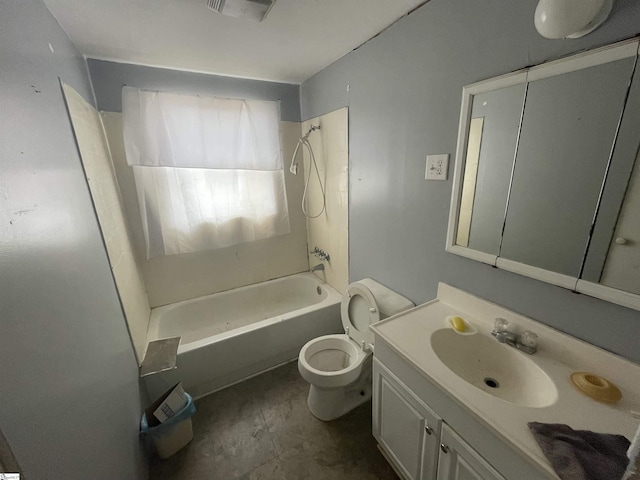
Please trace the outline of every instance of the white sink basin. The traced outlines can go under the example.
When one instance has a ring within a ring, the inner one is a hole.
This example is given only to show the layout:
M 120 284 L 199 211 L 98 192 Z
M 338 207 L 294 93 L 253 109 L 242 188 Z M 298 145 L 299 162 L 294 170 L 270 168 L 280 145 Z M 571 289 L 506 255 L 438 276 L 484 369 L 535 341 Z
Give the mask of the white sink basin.
M 558 391 L 555 384 L 545 372 L 525 354 L 508 345 L 501 344 L 493 338 L 479 333 L 472 335 L 461 335 L 448 328 L 437 330 L 431 334 L 431 345 L 435 353 L 447 368 L 467 382 L 481 390 L 501 399 L 521 406 L 538 408 L 548 406 L 556 402 L 558 398 Z

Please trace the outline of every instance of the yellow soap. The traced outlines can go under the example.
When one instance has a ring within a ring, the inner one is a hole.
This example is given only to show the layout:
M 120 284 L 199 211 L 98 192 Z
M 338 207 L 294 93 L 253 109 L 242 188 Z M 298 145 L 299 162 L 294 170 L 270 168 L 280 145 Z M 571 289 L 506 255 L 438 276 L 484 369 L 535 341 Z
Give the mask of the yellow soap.
M 454 316 L 451 320 L 454 329 L 459 332 L 464 332 L 468 329 L 465 322 L 462 318 L 458 316 Z

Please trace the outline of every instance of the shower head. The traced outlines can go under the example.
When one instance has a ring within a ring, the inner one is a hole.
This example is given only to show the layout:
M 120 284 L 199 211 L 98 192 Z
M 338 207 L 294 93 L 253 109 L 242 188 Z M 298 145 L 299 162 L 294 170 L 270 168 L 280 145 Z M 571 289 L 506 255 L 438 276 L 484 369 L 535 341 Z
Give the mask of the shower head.
M 311 133 L 316 130 L 320 130 L 320 126 L 319 125 L 315 126 L 316 125 L 311 125 L 308 131 L 301 139 L 301 141 L 306 141 Z
M 312 132 L 316 130 L 320 130 L 320 125 L 311 125 L 307 133 L 299 139 L 293 154 L 289 170 L 293 175 L 297 175 L 298 165 L 295 161 L 296 155 L 301 144 L 305 144 L 310 150 L 310 145 L 307 140 L 309 136 Z

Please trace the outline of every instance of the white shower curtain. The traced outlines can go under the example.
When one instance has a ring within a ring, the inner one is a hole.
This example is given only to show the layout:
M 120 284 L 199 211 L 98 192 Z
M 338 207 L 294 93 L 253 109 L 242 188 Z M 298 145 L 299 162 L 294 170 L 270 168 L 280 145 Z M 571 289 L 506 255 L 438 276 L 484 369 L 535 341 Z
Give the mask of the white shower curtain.
M 124 136 L 127 161 L 133 167 L 147 249 L 147 257 L 194 252 L 248 242 L 290 232 L 285 188 L 279 129 L 279 103 L 273 102 L 214 98 L 145 91 L 125 86 L 122 91 Z

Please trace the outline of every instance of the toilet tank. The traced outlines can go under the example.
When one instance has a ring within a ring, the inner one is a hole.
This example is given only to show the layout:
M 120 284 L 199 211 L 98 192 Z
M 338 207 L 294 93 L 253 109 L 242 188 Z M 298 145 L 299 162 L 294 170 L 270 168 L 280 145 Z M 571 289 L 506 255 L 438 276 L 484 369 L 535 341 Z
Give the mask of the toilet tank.
M 412 301 L 385 286 L 370 278 L 366 278 L 357 282 L 367 287 L 375 297 L 381 320 L 388 317 L 405 311 L 414 307 L 415 305 Z

